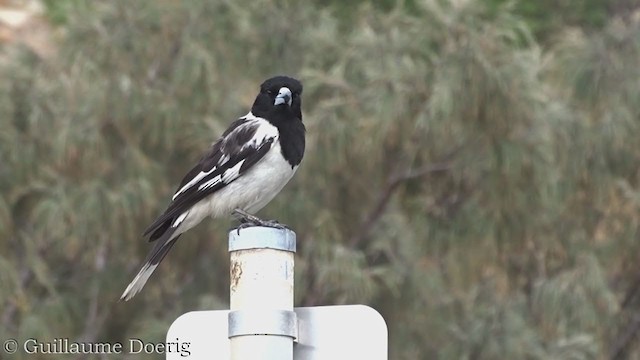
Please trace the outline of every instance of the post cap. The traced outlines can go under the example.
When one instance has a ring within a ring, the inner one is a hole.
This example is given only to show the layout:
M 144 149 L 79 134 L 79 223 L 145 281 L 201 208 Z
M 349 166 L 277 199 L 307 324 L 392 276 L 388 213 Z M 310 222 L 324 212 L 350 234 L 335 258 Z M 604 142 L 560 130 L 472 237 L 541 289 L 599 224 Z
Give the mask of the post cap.
M 296 252 L 296 236 L 295 232 L 289 229 L 281 229 L 269 227 L 257 226 L 239 229 L 233 229 L 229 231 L 229 252 L 252 249 L 274 249 L 292 252 Z

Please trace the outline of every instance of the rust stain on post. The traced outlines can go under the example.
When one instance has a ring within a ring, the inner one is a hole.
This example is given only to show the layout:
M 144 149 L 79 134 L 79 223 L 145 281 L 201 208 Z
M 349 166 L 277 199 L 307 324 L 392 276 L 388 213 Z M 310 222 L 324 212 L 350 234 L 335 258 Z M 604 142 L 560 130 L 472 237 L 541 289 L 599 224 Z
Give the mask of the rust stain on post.
M 237 261 L 233 261 L 231 265 L 230 280 L 231 290 L 234 292 L 238 284 L 243 271 L 241 263 Z

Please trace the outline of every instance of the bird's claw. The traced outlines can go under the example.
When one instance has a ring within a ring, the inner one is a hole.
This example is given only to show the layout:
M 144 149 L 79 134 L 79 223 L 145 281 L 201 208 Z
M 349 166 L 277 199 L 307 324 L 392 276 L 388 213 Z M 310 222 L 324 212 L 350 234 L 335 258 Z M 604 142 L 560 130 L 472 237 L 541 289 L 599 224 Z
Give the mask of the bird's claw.
M 253 224 L 246 222 L 242 222 L 244 223 L 239 224 L 235 229 L 237 233 L 237 235 L 240 235 L 240 230 L 246 228 L 254 226 Z
M 250 227 L 259 226 L 275 228 L 281 230 L 291 230 L 285 225 L 280 223 L 276 220 L 264 220 L 259 218 L 254 215 L 250 214 L 243 210 L 239 209 L 235 209 L 232 214 L 240 218 L 241 224 L 236 228 L 238 236 L 240 234 L 240 230 L 246 228 Z

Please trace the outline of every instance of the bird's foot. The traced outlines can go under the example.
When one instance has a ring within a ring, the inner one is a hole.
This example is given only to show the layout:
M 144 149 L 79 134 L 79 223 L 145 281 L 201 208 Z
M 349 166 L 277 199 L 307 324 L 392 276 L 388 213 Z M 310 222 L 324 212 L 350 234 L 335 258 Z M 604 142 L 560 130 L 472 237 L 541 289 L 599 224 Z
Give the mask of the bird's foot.
M 289 230 L 288 226 L 281 224 L 275 220 L 264 220 L 241 209 L 235 209 L 232 214 L 240 219 L 241 223 L 236 229 L 239 236 L 240 230 L 246 228 L 256 226 L 270 227 L 282 230 Z

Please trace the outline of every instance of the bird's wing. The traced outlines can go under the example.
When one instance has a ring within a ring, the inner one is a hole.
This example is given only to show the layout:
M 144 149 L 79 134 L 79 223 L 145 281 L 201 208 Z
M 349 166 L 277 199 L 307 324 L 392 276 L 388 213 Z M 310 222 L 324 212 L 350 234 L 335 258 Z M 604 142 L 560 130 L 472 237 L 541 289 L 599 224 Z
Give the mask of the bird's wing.
M 187 210 L 199 201 L 221 189 L 235 180 L 263 158 L 265 154 L 269 151 L 278 137 L 277 129 L 272 125 L 263 119 L 250 116 L 246 116 L 235 121 L 201 159 L 197 165 L 188 172 L 181 182 L 166 211 L 153 222 L 145 231 L 145 236 L 151 233 L 150 242 L 161 236 L 174 222 L 178 223 L 183 220 Z

